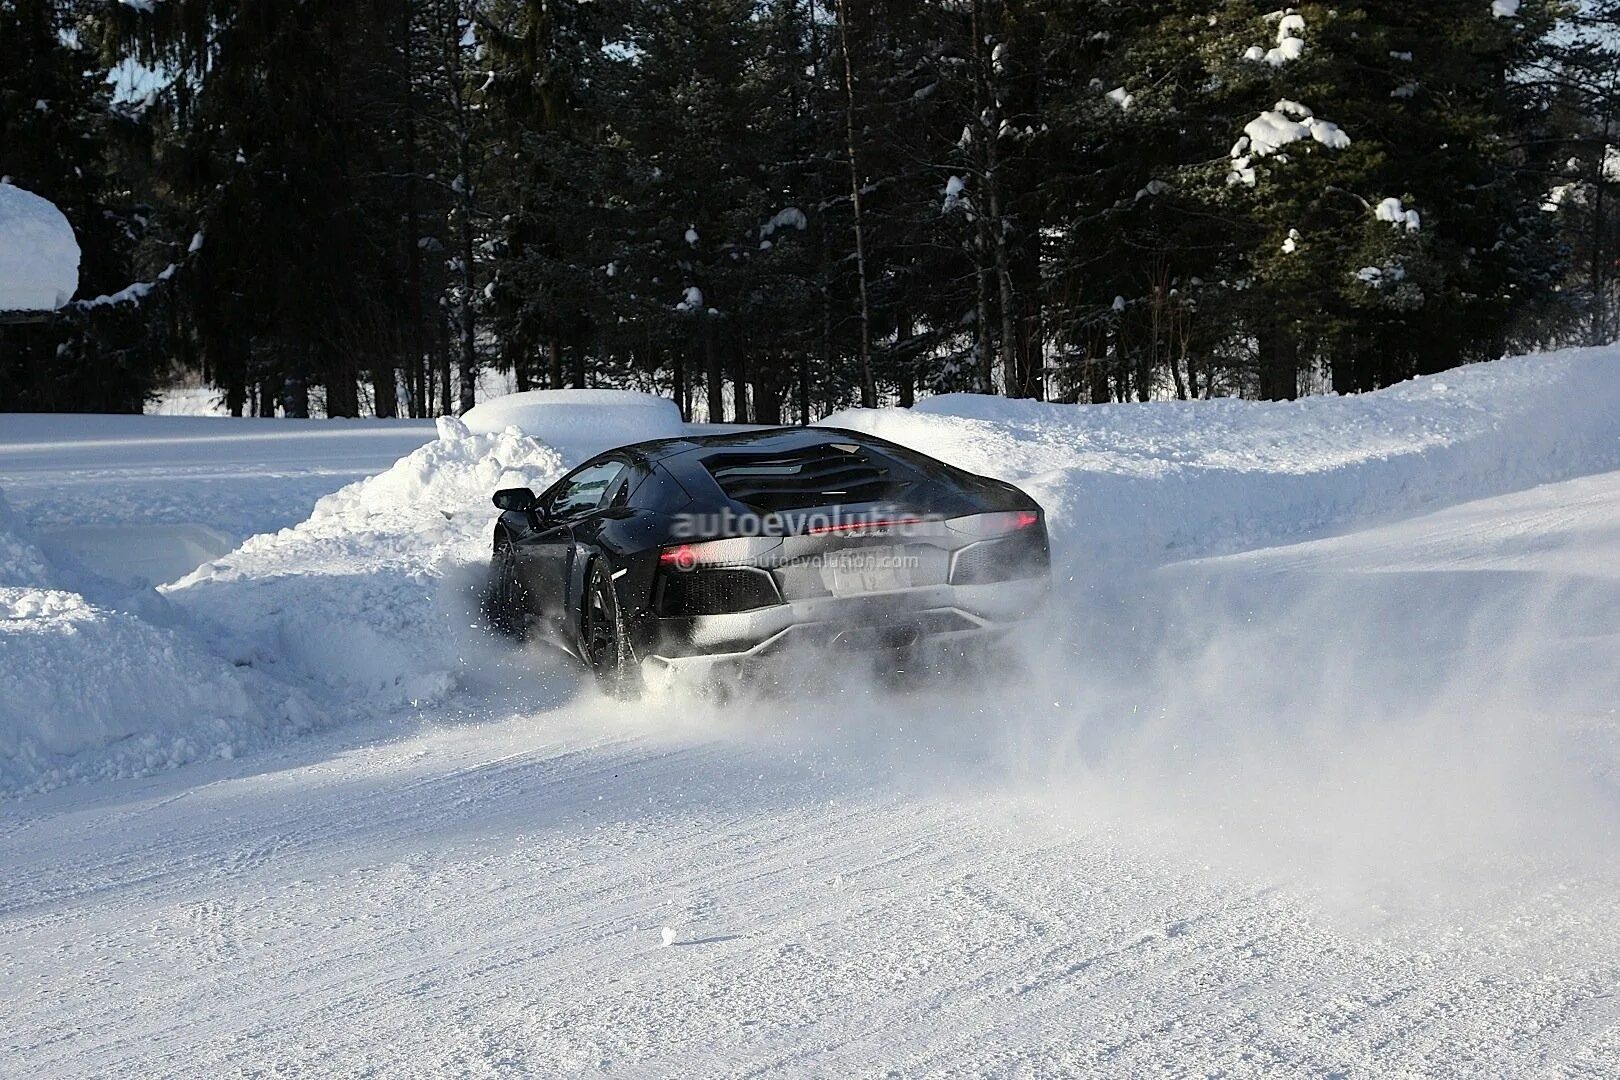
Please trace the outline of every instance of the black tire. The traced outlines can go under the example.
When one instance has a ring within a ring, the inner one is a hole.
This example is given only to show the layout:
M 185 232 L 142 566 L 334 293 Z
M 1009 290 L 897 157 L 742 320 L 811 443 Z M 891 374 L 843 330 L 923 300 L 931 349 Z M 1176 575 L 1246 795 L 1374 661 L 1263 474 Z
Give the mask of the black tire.
M 520 642 L 526 638 L 529 630 L 530 600 L 527 589 L 517 571 L 516 554 L 510 542 L 504 539 L 496 543 L 482 605 L 485 622 L 496 634 Z
M 639 698 L 643 688 L 639 665 L 634 656 L 626 623 L 611 576 L 602 561 L 595 561 L 587 575 L 585 593 L 581 606 L 581 641 L 586 660 L 603 690 L 611 696 L 623 699 Z

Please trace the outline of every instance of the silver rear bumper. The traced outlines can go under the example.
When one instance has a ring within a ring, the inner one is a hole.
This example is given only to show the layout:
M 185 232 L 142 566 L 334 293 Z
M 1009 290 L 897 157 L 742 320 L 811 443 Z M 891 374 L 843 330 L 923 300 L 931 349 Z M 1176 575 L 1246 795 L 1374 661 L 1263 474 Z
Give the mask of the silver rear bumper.
M 745 612 L 701 616 L 683 621 L 677 647 L 656 646 L 642 662 L 644 675 L 655 680 L 675 674 L 684 677 L 731 670 L 799 648 L 823 648 L 867 651 L 916 645 L 945 645 L 997 638 L 1044 613 L 1051 579 L 1043 577 L 978 585 L 934 585 L 854 596 L 806 598 Z

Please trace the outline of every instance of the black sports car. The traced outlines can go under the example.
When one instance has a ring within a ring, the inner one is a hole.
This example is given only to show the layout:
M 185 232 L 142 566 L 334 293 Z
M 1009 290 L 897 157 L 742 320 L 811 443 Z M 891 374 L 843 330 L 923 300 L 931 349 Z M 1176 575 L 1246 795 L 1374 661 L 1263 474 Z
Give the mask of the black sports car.
M 862 651 L 880 659 L 931 644 L 961 645 L 994 638 L 1041 610 L 1049 585 L 1049 550 L 1042 510 L 1034 500 L 1013 485 L 966 472 L 888 441 L 845 430 L 812 427 L 768 429 L 638 443 L 599 454 L 537 496 L 528 488 L 498 490 L 491 576 L 484 602 L 487 620 L 499 631 L 518 638 L 537 631 L 591 666 L 611 692 L 634 693 L 648 677 L 726 672 L 806 643 Z

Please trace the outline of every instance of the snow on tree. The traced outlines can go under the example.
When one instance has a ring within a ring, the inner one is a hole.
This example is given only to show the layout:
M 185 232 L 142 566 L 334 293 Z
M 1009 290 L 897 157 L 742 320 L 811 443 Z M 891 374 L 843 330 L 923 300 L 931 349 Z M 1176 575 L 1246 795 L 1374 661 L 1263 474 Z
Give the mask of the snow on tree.
M 50 201 L 14 185 L 0 181 L 0 311 L 53 311 L 65 306 L 78 288 L 80 250 L 73 231 L 65 215 Z

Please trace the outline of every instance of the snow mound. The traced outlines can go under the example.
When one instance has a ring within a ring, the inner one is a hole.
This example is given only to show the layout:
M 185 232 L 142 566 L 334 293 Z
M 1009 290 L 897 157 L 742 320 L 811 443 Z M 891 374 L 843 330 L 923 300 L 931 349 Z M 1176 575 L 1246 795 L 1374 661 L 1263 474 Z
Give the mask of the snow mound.
M 314 726 L 315 715 L 294 695 L 269 695 L 278 704 L 266 706 L 232 667 L 177 630 L 160 627 L 129 613 L 98 608 L 76 593 L 48 589 L 0 587 L 0 770 L 0 794 L 45 790 L 69 781 L 142 775 L 195 760 L 226 758 Z
M 0 491 L 0 586 L 44 586 L 49 576 L 44 556 L 24 531 L 5 498 Z
M 1493 361 L 1413 380 L 1382 391 L 1353 397 L 1322 396 L 1281 403 L 1229 400 L 1091 406 L 1054 404 L 972 395 L 927 398 L 913 409 L 849 410 L 831 415 L 820 423 L 868 432 L 923 451 L 965 468 L 1020 484 L 1045 506 L 1054 535 L 1055 555 L 1073 567 L 1095 558 L 1162 559 L 1173 553 L 1215 553 L 1303 534 L 1354 520 L 1437 507 L 1620 466 L 1620 347 L 1608 347 Z
M 496 488 L 518 486 L 544 487 L 564 470 L 564 460 L 549 446 L 510 430 L 494 434 L 469 434 L 453 419 L 440 422 L 441 438 L 409 454 L 383 473 L 350 485 L 320 500 L 310 518 L 293 528 L 253 537 L 236 550 L 160 590 L 179 608 L 214 628 L 215 641 L 233 661 L 284 678 L 330 701 L 380 709 L 440 699 L 456 687 L 468 654 L 482 642 L 467 595 L 488 555 L 494 511 L 489 500 Z
M 52 311 L 67 304 L 77 289 L 80 251 L 72 229 L 64 214 L 50 201 L 11 184 L 0 182 L 0 310 Z
M 653 395 L 630 391 L 577 389 L 527 391 L 492 399 L 474 407 L 460 419 L 472 434 L 494 434 L 511 428 L 579 454 L 582 459 L 611 448 L 633 442 L 681 435 L 683 428 L 679 409 L 672 401 Z

